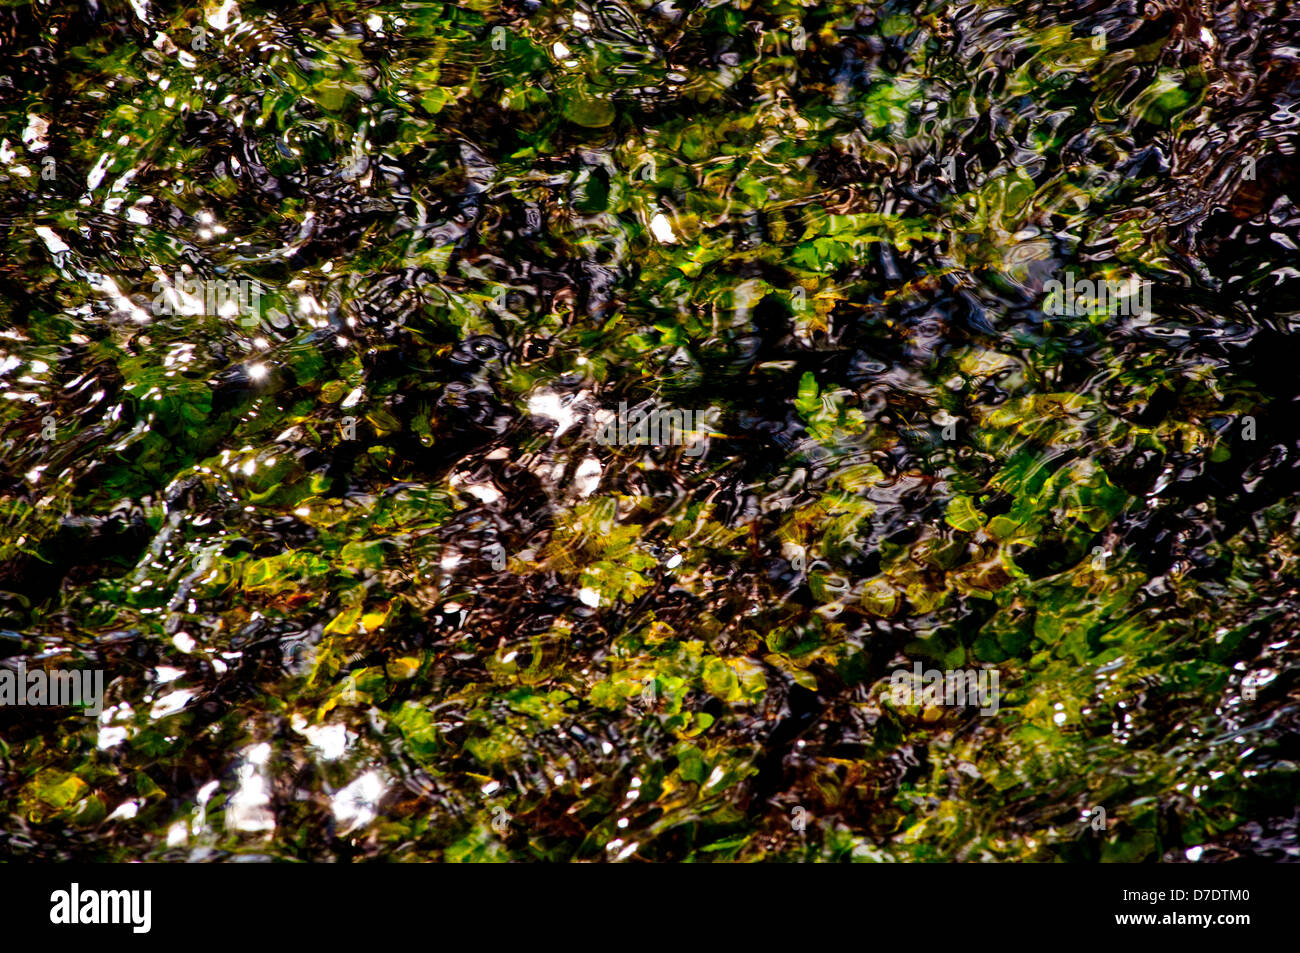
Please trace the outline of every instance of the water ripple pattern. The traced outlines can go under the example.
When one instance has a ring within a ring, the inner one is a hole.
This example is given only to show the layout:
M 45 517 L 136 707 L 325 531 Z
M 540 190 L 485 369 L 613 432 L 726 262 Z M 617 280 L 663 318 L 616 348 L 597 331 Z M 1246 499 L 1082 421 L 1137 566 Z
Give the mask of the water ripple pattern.
M 463 3 L 42 0 L 0 6 L 0 856 L 121 860 L 1082 861 L 1298 859 L 1300 393 L 1292 334 L 1300 330 L 1300 7 L 1238 0 L 797 3 L 792 0 L 469 0 Z M 4 694 L 6 673 L 102 671 L 102 705 L 61 706 Z

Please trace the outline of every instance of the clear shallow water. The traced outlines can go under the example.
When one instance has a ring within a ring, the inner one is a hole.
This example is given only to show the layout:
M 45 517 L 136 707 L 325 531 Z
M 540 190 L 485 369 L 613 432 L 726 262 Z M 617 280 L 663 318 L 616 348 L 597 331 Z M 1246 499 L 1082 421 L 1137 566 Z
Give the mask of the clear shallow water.
M 500 859 L 1217 860 L 1296 857 L 1295 416 L 1297 18 L 1283 6 L 1122 4 L 1063 11 L 1037 4 L 688 5 L 209 4 L 201 10 L 102 2 L 0 9 L 0 241 L 0 509 L 0 650 L 14 663 L 104 670 L 106 714 L 0 707 L 3 850 L 18 857 Z M 891 674 L 922 667 L 999 673 L 998 709 L 894 703 Z M 610 445 L 600 435 L 621 404 L 715 413 L 703 443 L 657 447 Z M 1068 279 L 1150 283 L 1150 314 L 1048 314 L 1048 283 Z M 187 282 L 257 283 L 256 306 L 223 309 Z

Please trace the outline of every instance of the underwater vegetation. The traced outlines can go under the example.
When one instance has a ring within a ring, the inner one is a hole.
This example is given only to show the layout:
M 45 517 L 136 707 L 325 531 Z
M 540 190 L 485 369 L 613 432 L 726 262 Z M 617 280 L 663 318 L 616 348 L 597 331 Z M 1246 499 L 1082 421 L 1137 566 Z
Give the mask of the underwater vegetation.
M 0 750 L 0 857 L 37 860 L 576 861 L 1207 861 L 1300 859 L 1300 525 L 1300 207 L 1300 8 L 1281 0 L 1125 0 L 1121 2 L 626 0 L 491 3 L 5 0 L 0 6 L 0 673 Z M 53 704 L 57 672 L 102 672 L 102 697 Z

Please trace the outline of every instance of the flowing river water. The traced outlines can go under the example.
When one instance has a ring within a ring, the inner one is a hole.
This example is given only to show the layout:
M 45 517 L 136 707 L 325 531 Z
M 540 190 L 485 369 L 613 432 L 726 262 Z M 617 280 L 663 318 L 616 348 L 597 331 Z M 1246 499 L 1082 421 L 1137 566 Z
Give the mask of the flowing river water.
M 1300 277 L 1300 9 L 1286 2 L 635 2 L 13 2 L 0 4 L 0 667 L 103 672 L 102 712 L 29 704 L 0 705 L 0 855 L 36 859 L 1072 861 L 1300 859 L 1297 621 Z M 933 672 L 981 685 L 979 699 L 895 691 Z

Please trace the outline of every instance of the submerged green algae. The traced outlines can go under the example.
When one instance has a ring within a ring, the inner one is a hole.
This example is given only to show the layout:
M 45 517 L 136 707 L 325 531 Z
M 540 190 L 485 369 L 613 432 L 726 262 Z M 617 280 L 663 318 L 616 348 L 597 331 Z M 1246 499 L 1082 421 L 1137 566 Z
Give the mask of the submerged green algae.
M 1294 315 L 1293 60 L 1294 18 L 1231 7 L 1208 19 L 1185 4 L 1068 15 L 1037 4 L 361 4 L 145 6 L 11 4 L 3 12 L 0 353 L 1 650 L 32 665 L 104 668 L 111 686 L 102 720 L 42 709 L 0 709 L 4 851 L 15 856 L 188 860 L 243 854 L 299 859 L 922 860 L 1128 860 L 1295 856 L 1295 698 L 1295 385 L 1285 359 Z M 706 450 L 602 445 L 596 434 L 621 402 L 720 411 Z M 1003 692 L 996 713 L 894 704 L 888 678 L 917 661 L 935 669 L 997 668 Z M 1066 274 L 1153 283 L 1154 314 L 1045 315 L 1043 285 Z M 259 283 L 257 315 L 154 313 L 157 286 L 180 274 Z

